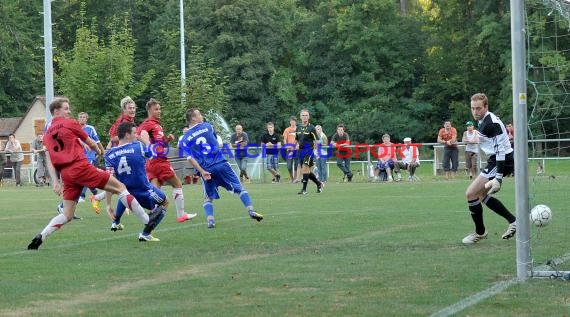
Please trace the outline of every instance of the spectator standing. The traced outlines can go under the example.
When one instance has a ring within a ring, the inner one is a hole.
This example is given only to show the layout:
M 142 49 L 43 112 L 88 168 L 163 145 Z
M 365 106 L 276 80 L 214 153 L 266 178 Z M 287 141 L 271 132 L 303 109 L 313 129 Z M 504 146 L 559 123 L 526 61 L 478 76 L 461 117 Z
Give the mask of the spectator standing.
M 444 127 L 439 130 L 438 135 L 438 143 L 442 144 L 444 145 L 443 154 L 443 167 L 445 174 L 445 179 L 448 180 L 456 174 L 458 167 L 458 158 L 457 135 L 457 130 L 452 126 L 451 121 L 447 120 L 444 123 Z
M 317 151 L 316 164 L 318 175 L 319 180 L 324 183 L 326 183 L 328 178 L 327 162 L 328 154 L 328 139 L 326 135 L 322 130 L 322 125 L 316 125 L 315 127 L 317 134 Z
M 3 184 L 4 168 L 4 167 L 6 163 L 5 148 L 5 143 L 4 141 L 0 141 L 0 188 Z
M 331 141 L 331 145 L 338 150 L 337 157 L 337 165 L 344 175 L 342 179 L 347 179 L 348 183 L 352 181 L 353 175 L 350 168 L 351 157 L 351 152 L 343 149 L 344 148 L 348 148 L 350 145 L 350 139 L 349 135 L 345 131 L 345 127 L 342 123 L 337 125 L 337 129 L 336 133 L 332 136 Z
M 43 133 L 38 133 L 36 137 L 32 143 L 31 148 L 35 155 L 36 163 L 36 168 L 37 172 L 36 176 L 39 183 L 37 186 L 43 186 L 46 182 L 46 160 L 45 162 L 46 153 L 45 155 L 46 150 L 43 141 Z
M 290 126 L 285 129 L 283 133 L 283 145 L 286 146 L 285 156 L 287 164 L 287 169 L 289 173 L 291 183 L 297 183 L 299 180 L 299 164 L 298 157 L 296 154 L 294 146 L 296 141 L 297 121 L 296 116 L 290 116 Z
M 474 127 L 474 121 L 467 121 L 466 124 L 467 130 L 463 133 L 462 142 L 466 144 L 465 148 L 465 152 L 466 168 L 469 174 L 470 179 L 477 175 L 478 171 L 478 167 L 479 143 L 479 139 L 478 134 Z
M 506 129 L 508 137 L 510 143 L 512 148 L 514 149 L 514 128 L 512 123 L 508 123 L 506 126 Z
M 20 142 L 16 139 L 14 134 L 10 134 L 5 149 L 6 152 L 10 154 L 10 161 L 12 165 L 13 170 L 16 183 L 16 186 L 22 186 L 21 181 L 21 166 L 24 159 L 24 156 Z
M 249 141 L 247 133 L 243 131 L 243 127 L 239 124 L 235 126 L 235 133 L 231 134 L 230 141 L 231 145 L 235 150 L 235 160 L 237 164 L 238 168 L 240 172 L 240 181 L 244 182 L 250 182 L 250 179 L 247 173 L 247 162 L 248 164 L 247 147 Z
M 273 175 L 272 183 L 279 183 L 281 177 L 279 173 L 279 151 L 281 144 L 279 135 L 275 133 L 275 128 L 273 122 L 268 122 L 266 126 L 267 132 L 262 136 L 261 140 L 262 146 L 265 146 L 265 150 L 264 154 L 266 161 L 266 166 L 267 170 Z

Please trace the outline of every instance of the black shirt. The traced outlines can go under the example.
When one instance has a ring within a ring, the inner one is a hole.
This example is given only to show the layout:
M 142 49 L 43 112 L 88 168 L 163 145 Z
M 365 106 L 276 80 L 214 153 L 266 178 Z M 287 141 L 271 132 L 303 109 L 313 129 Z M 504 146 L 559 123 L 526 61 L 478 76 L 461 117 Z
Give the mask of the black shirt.
M 269 142 L 275 145 L 277 145 L 280 139 L 280 135 L 279 135 L 275 133 L 271 135 L 267 132 L 262 136 L 261 140 L 261 144 L 265 144 Z M 278 148 L 271 148 L 267 147 L 266 150 L 266 154 L 269 155 L 277 155 L 278 153 Z
M 315 126 L 309 123 L 307 126 L 297 126 L 296 135 L 296 139 L 299 145 L 299 150 L 302 151 L 306 148 L 313 149 L 315 141 L 318 139 L 316 131 Z

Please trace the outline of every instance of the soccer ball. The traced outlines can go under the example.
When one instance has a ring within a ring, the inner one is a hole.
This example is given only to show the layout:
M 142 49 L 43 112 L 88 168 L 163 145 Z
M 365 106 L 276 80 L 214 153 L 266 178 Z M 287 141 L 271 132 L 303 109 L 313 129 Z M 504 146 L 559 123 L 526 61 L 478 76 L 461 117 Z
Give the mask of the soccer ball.
M 530 213 L 530 220 L 535 226 L 539 227 L 543 227 L 549 224 L 552 219 L 552 213 L 551 209 L 547 206 L 542 204 L 539 204 L 532 208 L 531 212 Z

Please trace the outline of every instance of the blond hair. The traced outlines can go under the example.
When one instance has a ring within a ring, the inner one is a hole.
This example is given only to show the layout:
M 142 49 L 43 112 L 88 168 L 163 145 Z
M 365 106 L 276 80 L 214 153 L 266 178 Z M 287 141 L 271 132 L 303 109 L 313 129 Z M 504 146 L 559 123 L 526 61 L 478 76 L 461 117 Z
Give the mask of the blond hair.
M 123 98 L 120 103 L 121 107 L 122 110 L 126 110 L 126 106 L 131 103 L 136 105 L 136 104 L 131 97 L 127 96 Z

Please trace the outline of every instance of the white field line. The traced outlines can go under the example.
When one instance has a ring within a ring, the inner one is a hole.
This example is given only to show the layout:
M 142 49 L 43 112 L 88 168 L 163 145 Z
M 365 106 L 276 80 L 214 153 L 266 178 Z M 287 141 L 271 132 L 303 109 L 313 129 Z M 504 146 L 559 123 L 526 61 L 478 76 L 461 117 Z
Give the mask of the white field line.
M 150 275 L 145 279 L 126 282 L 119 285 L 110 286 L 106 289 L 89 290 L 84 292 L 74 294 L 72 299 L 54 300 L 43 299 L 28 303 L 28 307 L 0 310 L 0 316 L 15 317 L 42 315 L 72 315 L 78 311 L 82 305 L 98 303 L 103 303 L 114 304 L 122 299 L 121 294 L 137 289 L 144 288 L 150 288 L 156 285 L 171 283 L 184 280 L 190 277 L 204 276 L 219 267 L 256 260 L 269 257 L 280 256 L 302 252 L 314 249 L 314 244 L 300 249 L 284 250 L 277 253 L 265 253 L 250 254 L 234 258 L 230 258 L 223 261 L 198 265 L 194 265 L 188 268 L 177 268 L 176 272 L 170 271 L 160 272 L 154 275 Z M 410 224 L 361 234 L 336 240 L 329 240 L 324 242 L 321 246 L 345 244 L 360 240 L 368 240 L 375 239 L 380 236 L 403 230 L 409 230 L 413 228 L 417 228 L 419 224 Z M 87 244 L 87 243 L 61 245 L 57 247 L 63 248 Z M 110 240 L 114 240 L 119 238 L 98 239 L 97 241 Z M 234 218 L 230 221 L 234 221 L 240 218 Z M 170 230 L 180 230 L 178 227 Z M 26 252 L 38 252 L 36 251 L 23 251 Z
M 513 279 L 496 283 L 494 285 L 487 289 L 464 299 L 433 314 L 429 317 L 446 317 L 451 316 L 469 307 L 477 304 L 483 300 L 493 296 L 500 293 L 505 290 L 509 287 L 519 282 L 517 278 Z
M 49 245 L 49 239 L 41 246 L 39 251 L 26 250 L 27 245 L 22 245 L 20 250 L 4 253 L 0 253 L 0 258 L 3 258 L 13 256 L 17 256 L 31 252 L 41 252 L 42 248 L 45 248 L 47 242 L 49 248 L 56 248 L 60 249 L 73 248 L 102 242 L 126 239 L 133 239 L 137 244 L 138 231 L 134 231 L 130 233 L 124 233 L 120 234 L 111 232 L 107 228 L 104 232 L 108 232 L 110 236 L 105 238 L 90 240 L 86 240 L 78 242 L 76 240 L 73 242 L 54 245 Z M 158 232 L 167 232 L 183 230 L 187 230 L 189 227 L 206 226 L 206 222 L 193 222 L 189 224 L 181 225 L 180 224 L 167 227 L 160 226 Z M 244 211 L 244 216 L 239 217 L 225 218 L 221 220 L 217 220 L 218 223 L 226 223 L 240 221 L 247 217 L 248 217 Z M 285 215 L 289 215 L 302 212 L 294 211 L 288 211 L 287 213 L 277 214 L 273 214 L 270 216 Z M 53 233 L 57 236 L 57 231 Z M 136 226 L 141 227 L 137 223 Z M 30 242 L 32 237 L 34 236 L 30 236 Z M 65 225 L 63 229 L 65 231 Z
M 138 231 L 134 231 L 129 233 L 110 232 L 107 228 L 103 232 L 108 233 L 110 236 L 103 238 L 92 240 L 75 241 L 68 243 L 63 243 L 54 245 L 49 243 L 49 239 L 41 246 L 39 251 L 26 250 L 27 244 L 21 246 L 21 249 L 12 252 L 0 253 L 0 258 L 5 258 L 13 256 L 20 256 L 20 255 L 32 252 L 40 252 L 44 247 L 63 249 L 79 247 L 103 242 L 127 239 L 133 239 L 137 244 Z M 183 225 L 177 224 L 169 226 L 160 226 L 158 232 L 172 232 L 182 230 L 186 230 L 190 227 L 206 226 L 206 222 L 191 222 L 193 223 Z M 271 219 L 271 217 L 280 216 L 297 217 L 304 216 L 302 211 L 288 211 L 283 213 L 273 213 L 269 215 L 265 215 L 266 221 Z M 243 221 L 244 218 L 249 218 L 245 212 L 243 216 L 239 216 L 228 218 L 221 218 L 217 220 L 217 224 L 229 223 L 239 221 Z M 324 210 L 323 213 L 332 214 L 344 213 L 344 211 L 328 211 Z M 367 210 L 363 210 L 361 211 L 354 211 L 353 213 L 363 212 L 362 213 L 370 212 Z M 236 230 L 236 226 L 231 229 Z M 58 235 L 57 231 L 53 234 Z M 33 234 L 29 239 L 33 238 Z M 65 231 L 65 225 L 63 229 Z M 138 224 L 135 225 L 140 227 Z

